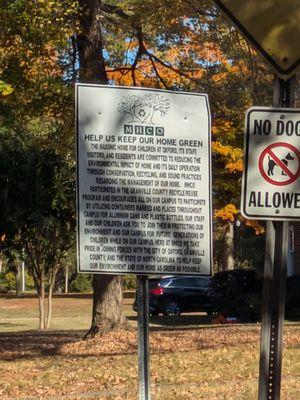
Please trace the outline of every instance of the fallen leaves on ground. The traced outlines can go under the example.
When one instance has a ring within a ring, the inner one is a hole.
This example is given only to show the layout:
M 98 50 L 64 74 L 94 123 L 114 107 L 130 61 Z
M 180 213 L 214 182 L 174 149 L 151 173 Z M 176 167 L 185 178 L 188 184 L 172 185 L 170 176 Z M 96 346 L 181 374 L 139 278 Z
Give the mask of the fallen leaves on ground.
M 84 399 L 136 399 L 138 381 L 137 360 L 137 332 L 133 330 L 117 330 L 83 341 L 83 332 L 29 332 L 4 334 L 0 335 L 1 378 L 0 395 L 1 399 L 47 399 L 51 400 Z M 224 325 L 191 329 L 155 330 L 150 332 L 151 376 L 153 399 L 175 400 L 190 399 L 246 400 L 255 398 L 257 385 L 260 332 L 260 325 Z M 284 328 L 284 340 L 286 356 L 284 360 L 283 385 L 286 391 L 282 398 L 293 398 L 290 393 L 298 393 L 297 378 L 300 373 L 300 326 L 295 324 Z M 220 386 L 225 394 L 221 395 Z

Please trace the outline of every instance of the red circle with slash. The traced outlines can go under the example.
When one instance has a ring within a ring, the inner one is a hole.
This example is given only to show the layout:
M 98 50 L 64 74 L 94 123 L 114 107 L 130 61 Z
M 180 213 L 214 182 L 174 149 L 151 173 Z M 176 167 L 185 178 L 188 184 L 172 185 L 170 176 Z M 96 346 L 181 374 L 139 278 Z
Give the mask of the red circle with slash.
M 293 183 L 300 175 L 300 153 L 298 149 L 292 145 L 288 143 L 283 142 L 279 142 L 270 145 L 262 152 L 259 158 L 259 170 L 261 174 L 265 180 L 273 185 L 280 186 L 284 186 Z M 290 170 L 286 164 L 274 153 L 273 149 L 280 148 L 285 148 L 293 152 L 296 156 L 298 163 L 298 167 L 296 173 Z M 284 172 L 288 179 L 281 181 L 279 181 L 272 178 L 266 172 L 264 168 L 264 161 L 266 157 L 270 157 L 277 166 Z

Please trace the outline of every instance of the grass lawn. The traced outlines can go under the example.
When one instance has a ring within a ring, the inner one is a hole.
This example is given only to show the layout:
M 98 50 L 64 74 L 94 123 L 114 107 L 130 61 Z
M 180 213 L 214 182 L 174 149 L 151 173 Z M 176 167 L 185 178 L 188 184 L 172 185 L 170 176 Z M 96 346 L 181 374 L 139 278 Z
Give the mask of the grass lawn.
M 36 299 L 0 298 L 0 398 L 4 400 L 10 399 L 31 400 L 43 399 L 47 400 L 94 399 L 137 400 L 137 342 L 135 324 L 130 299 L 125 299 L 125 312 L 131 319 L 133 329 L 128 331 L 117 331 L 84 341 L 82 338 L 90 324 L 91 297 L 67 297 L 61 296 L 54 299 L 54 318 L 52 326 L 55 330 L 44 332 L 23 329 L 29 326 L 36 320 Z M 257 393 L 260 325 L 224 325 L 220 326 L 199 324 L 207 321 L 204 316 L 182 316 L 175 322 L 162 319 L 152 320 L 150 339 L 151 361 L 151 386 L 152 400 L 187 400 L 192 399 L 221 400 L 257 400 Z M 300 400 L 300 324 L 285 325 L 281 400 Z M 21 321 L 20 314 L 25 322 L 23 328 Z
M 92 295 L 55 295 L 53 299 L 53 307 L 51 323 L 51 329 L 56 330 L 64 329 L 73 330 L 88 330 L 91 323 L 92 299 Z M 32 295 L 28 295 L 21 298 L 17 298 L 13 296 L 0 296 L 0 332 L 12 332 L 25 331 L 34 329 L 38 329 L 38 299 Z M 124 304 L 126 316 L 135 316 L 131 306 L 132 299 L 124 298 Z

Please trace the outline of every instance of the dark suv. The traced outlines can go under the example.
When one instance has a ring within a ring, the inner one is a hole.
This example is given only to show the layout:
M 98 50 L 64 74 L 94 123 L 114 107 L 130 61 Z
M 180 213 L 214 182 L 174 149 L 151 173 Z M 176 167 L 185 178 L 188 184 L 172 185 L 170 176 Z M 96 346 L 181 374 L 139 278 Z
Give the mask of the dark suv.
M 210 278 L 197 276 L 165 276 L 158 278 L 149 278 L 149 311 L 151 315 L 157 315 L 160 313 L 170 316 L 179 316 L 182 312 L 205 311 L 210 314 L 212 308 L 209 300 L 208 291 L 210 283 Z M 135 298 L 133 309 L 137 312 L 137 303 Z

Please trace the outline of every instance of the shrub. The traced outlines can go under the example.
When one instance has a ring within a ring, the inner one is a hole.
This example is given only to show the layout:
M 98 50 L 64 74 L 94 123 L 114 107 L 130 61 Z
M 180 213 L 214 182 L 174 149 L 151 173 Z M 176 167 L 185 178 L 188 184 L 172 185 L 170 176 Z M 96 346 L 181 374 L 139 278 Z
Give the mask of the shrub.
M 0 276 L 0 292 L 3 293 L 8 293 L 12 291 L 15 291 L 16 287 L 16 281 L 15 274 L 12 272 L 8 272 L 4 273 L 1 273 Z
M 16 290 L 16 278 L 15 274 L 11 271 L 6 271 L 8 272 L 4 272 L 0 273 L 0 293 L 6 293 L 15 292 Z M 26 271 L 25 272 L 25 290 L 28 291 L 35 289 L 35 286 L 34 281 L 31 275 Z
M 87 293 L 92 291 L 92 275 L 88 274 L 76 274 L 74 278 L 71 282 L 69 288 L 70 292 L 75 293 Z
M 135 290 L 137 286 L 136 280 L 136 276 L 134 275 L 125 275 L 123 278 L 123 286 L 124 290 Z
M 236 270 L 221 272 L 214 275 L 211 281 L 210 290 L 209 292 L 214 312 L 222 315 L 225 317 L 236 317 L 240 323 L 241 322 L 256 321 L 260 319 L 261 309 L 261 300 L 262 284 L 261 280 L 258 280 L 256 275 L 255 270 L 248 270 L 238 269 Z
M 75 293 L 87 293 L 92 291 L 92 275 L 88 274 L 78 274 L 76 273 L 72 278 L 69 287 L 70 292 Z M 136 276 L 134 275 L 127 275 L 123 277 L 123 286 L 124 290 L 132 290 L 136 289 Z
M 33 277 L 26 271 L 25 274 L 25 287 L 26 291 L 31 291 L 35 289 L 35 285 Z

